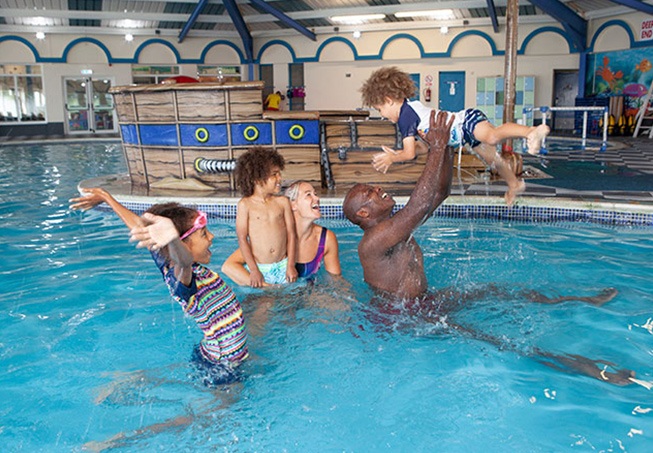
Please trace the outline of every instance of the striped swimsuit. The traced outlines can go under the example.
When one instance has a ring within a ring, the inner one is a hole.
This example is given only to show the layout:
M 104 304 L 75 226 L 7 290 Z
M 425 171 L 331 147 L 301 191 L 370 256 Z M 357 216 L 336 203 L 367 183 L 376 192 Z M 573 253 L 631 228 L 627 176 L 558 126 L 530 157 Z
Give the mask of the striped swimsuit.
M 216 364 L 228 362 L 233 364 L 237 364 L 248 357 L 247 340 L 247 335 L 241 306 L 234 293 L 218 274 L 197 262 L 192 265 L 193 276 L 190 286 L 187 287 L 176 279 L 174 273 L 174 268 L 168 267 L 164 256 L 157 252 L 152 252 L 153 257 L 162 274 L 172 296 L 182 307 L 185 313 L 194 319 L 205 335 L 199 346 L 200 354 L 207 360 Z

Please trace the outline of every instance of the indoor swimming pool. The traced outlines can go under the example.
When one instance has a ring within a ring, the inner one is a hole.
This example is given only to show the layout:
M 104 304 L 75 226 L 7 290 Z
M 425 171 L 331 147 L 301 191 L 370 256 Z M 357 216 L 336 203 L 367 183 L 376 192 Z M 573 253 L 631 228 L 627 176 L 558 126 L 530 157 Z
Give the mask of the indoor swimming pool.
M 541 223 L 435 218 L 423 225 L 414 235 L 422 248 L 433 302 L 415 310 L 399 306 L 382 311 L 363 279 L 356 249 L 362 232 L 338 219 L 322 222 L 338 235 L 344 282 L 332 282 L 323 276 L 312 284 L 302 282 L 266 292 L 234 287 L 248 316 L 262 304 L 272 305 L 267 323 L 250 323 L 250 358 L 244 365 L 242 382 L 215 389 L 205 388 L 190 365 L 190 356 L 202 333 L 170 297 L 147 251 L 134 248 L 121 221 L 109 211 L 71 212 L 67 206 L 81 180 L 126 171 L 121 145 L 112 142 L 0 146 L 0 288 L 0 389 L 2 396 L 0 431 L 1 451 L 58 452 L 110 449 L 124 452 L 183 451 L 187 452 L 436 451 L 459 452 L 648 451 L 653 440 L 653 307 L 653 240 L 650 227 L 622 227 L 574 222 Z M 605 374 L 622 367 L 636 371 L 636 380 L 624 387 L 546 366 L 536 360 L 543 352 L 557 355 L 574 354 L 594 360 Z M 234 222 L 212 219 L 209 226 L 214 236 L 211 267 L 215 271 L 237 246 Z M 579 302 L 549 305 L 530 302 L 525 292 L 538 291 L 548 296 L 590 296 L 615 287 L 618 296 L 601 307 Z M 437 298 L 444 288 L 454 288 L 473 297 Z M 465 326 L 466 333 L 450 328 L 453 323 Z

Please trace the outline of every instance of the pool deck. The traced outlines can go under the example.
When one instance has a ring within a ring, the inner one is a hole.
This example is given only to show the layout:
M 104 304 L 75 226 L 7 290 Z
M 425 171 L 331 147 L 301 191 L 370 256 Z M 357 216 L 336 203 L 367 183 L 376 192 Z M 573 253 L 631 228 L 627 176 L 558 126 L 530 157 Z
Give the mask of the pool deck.
M 653 140 L 646 137 L 611 137 L 608 150 L 600 151 L 600 145 L 590 143 L 585 150 L 556 151 L 542 157 L 524 156 L 524 168 L 539 164 L 542 158 L 549 161 L 592 162 L 605 167 L 611 173 L 610 188 L 601 187 L 603 182 L 599 177 L 595 185 L 589 184 L 583 191 L 556 186 L 555 178 L 541 184 L 527 180 L 526 192 L 520 196 L 512 208 L 506 207 L 503 198 L 506 188 L 505 182 L 498 180 L 480 180 L 462 183 L 457 177 L 455 167 L 451 195 L 442 206 L 451 210 L 444 215 L 457 217 L 463 215 L 455 209 L 462 206 L 469 212 L 470 207 L 483 210 L 483 217 L 511 218 L 521 210 L 521 216 L 540 216 L 543 210 L 562 209 L 641 213 L 653 222 Z M 240 197 L 237 193 L 226 191 L 194 192 L 179 190 L 133 187 L 126 175 L 109 175 L 80 182 L 80 187 L 101 186 L 111 191 L 118 200 L 137 210 L 143 210 L 153 203 L 172 200 L 201 207 L 220 207 L 220 212 L 208 208 L 216 217 L 235 218 L 235 204 Z M 347 189 L 336 189 L 331 190 L 321 189 L 320 195 L 324 218 L 342 218 L 341 204 Z M 63 141 L 61 137 L 40 137 L 29 141 L 4 137 L 1 144 L 38 143 L 54 143 Z M 386 187 L 400 206 L 405 204 L 413 187 Z M 647 180 L 650 174 L 650 184 L 642 184 L 641 189 L 632 178 L 632 173 L 610 171 L 618 167 L 631 171 Z M 65 141 L 87 141 L 92 140 L 119 141 L 118 137 L 91 138 L 81 137 L 73 139 L 66 137 Z

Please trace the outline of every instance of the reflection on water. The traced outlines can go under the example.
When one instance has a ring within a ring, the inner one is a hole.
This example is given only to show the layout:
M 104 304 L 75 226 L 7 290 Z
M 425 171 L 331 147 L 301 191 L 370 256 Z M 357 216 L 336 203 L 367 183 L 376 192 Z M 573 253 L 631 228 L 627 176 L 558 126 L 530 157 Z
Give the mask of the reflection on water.
M 70 213 L 66 207 L 80 179 L 125 171 L 120 146 L 75 144 L 0 148 L 0 253 L 4 261 L 0 273 L 0 388 L 5 396 L 0 433 L 4 451 L 80 451 L 83 446 L 98 448 L 106 441 L 121 451 L 192 451 L 432 451 L 557 451 L 578 448 L 605 450 L 647 451 L 653 431 L 650 390 L 640 385 L 623 388 L 549 368 L 527 356 L 536 348 L 558 354 L 577 354 L 635 369 L 641 382 L 651 382 L 651 320 L 650 295 L 653 291 L 652 239 L 649 230 L 607 228 L 575 224 L 543 225 L 434 220 L 417 231 L 433 292 L 446 288 L 471 292 L 491 284 L 502 290 L 482 297 L 441 299 L 431 306 L 380 306 L 364 283 L 356 249 L 361 231 L 328 223 L 339 237 L 346 285 L 331 284 L 324 279 L 271 292 L 236 289 L 249 320 L 258 308 L 269 305 L 267 316 L 251 322 L 250 359 L 244 366 L 245 379 L 236 386 L 208 390 L 194 376 L 189 359 L 201 333 L 169 296 L 149 255 L 128 243 L 125 229 L 114 215 L 102 212 Z M 618 288 L 618 297 L 600 307 L 574 301 L 555 305 L 533 304 L 520 293 L 532 289 L 551 297 L 570 295 L 591 296 L 608 287 Z M 233 224 L 211 224 L 216 236 L 212 265 L 216 270 L 237 244 Z M 454 323 L 499 340 L 497 344 L 451 329 Z

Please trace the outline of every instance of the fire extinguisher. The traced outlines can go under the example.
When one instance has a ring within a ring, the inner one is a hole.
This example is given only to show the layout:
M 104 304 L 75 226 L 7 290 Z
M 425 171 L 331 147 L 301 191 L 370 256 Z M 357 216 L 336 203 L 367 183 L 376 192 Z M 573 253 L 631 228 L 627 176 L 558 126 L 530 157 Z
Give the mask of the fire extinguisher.
M 430 102 L 431 100 L 431 89 L 432 88 L 428 87 L 424 90 L 424 98 L 425 102 Z

